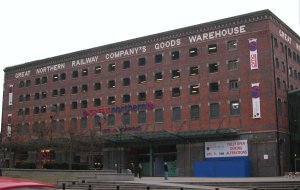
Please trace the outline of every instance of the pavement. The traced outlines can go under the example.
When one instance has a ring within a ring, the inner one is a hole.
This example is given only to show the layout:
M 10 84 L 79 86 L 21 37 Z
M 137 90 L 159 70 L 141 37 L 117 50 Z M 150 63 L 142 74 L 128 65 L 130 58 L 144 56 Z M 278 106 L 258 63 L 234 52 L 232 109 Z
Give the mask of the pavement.
M 187 188 L 199 189 L 204 190 L 216 190 L 216 187 L 210 186 L 204 186 L 197 184 L 187 184 L 190 183 L 198 183 L 231 182 L 236 182 L 240 183 L 247 182 L 288 182 L 295 181 L 300 182 L 300 177 L 291 177 L 281 176 L 279 177 L 256 177 L 234 178 L 224 178 L 216 177 L 212 178 L 206 177 L 171 177 L 170 176 L 168 180 L 166 180 L 165 181 L 163 177 L 144 177 L 140 179 L 135 177 L 134 181 L 130 181 L 130 183 L 137 183 L 153 185 L 172 186 Z M 232 190 L 232 188 L 220 188 L 219 186 L 219 189 L 226 190 Z M 241 190 L 243 189 L 235 188 L 233 189 L 237 190 Z

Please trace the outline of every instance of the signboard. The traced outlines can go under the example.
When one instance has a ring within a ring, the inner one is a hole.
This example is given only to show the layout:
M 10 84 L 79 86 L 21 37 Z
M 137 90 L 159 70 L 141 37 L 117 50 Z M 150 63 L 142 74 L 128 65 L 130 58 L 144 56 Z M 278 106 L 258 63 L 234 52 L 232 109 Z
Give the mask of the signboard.
M 260 95 L 259 84 L 261 83 L 252 83 L 251 86 L 252 90 L 251 88 L 252 103 L 253 119 L 261 118 L 260 100 Z
M 250 40 L 249 38 L 249 43 L 250 59 L 250 64 L 251 70 L 258 69 L 258 61 L 257 46 L 257 39 L 253 38 L 251 38 Z
M 205 142 L 205 158 L 211 158 L 230 157 L 235 157 L 248 156 L 248 145 L 247 140 L 236 140 L 234 141 L 225 141 L 209 142 Z

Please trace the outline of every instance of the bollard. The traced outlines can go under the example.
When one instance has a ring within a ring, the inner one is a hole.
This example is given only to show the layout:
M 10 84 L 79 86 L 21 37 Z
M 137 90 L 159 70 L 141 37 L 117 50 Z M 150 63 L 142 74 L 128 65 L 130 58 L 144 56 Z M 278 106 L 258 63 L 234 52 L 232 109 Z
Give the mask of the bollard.
M 150 186 L 147 186 L 147 190 L 150 190 Z
M 88 190 L 89 190 L 93 189 L 91 187 L 91 185 L 89 185 Z
M 120 188 L 118 184 L 116 187 L 116 190 L 119 190 Z
M 62 184 L 62 189 L 65 190 L 65 183 Z
M 181 186 L 180 190 L 184 190 L 183 186 L 182 188 Z

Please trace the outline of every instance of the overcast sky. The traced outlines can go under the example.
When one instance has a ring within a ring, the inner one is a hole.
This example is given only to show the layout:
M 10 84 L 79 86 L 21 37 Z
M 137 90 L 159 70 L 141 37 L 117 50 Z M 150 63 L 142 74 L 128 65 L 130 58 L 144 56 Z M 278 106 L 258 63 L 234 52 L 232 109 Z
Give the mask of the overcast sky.
M 189 26 L 265 9 L 269 9 L 298 34 L 300 34 L 300 11 L 299 0 L 284 1 L 280 0 L 253 0 L 249 1 L 237 0 L 217 0 L 213 1 L 195 0 L 0 0 L 0 53 L 1 57 L 0 72 L 0 90 L 2 91 L 4 76 L 3 69 L 6 67 L 73 52 L 116 42 Z M 0 93 L 0 98 L 2 103 L 2 93 Z

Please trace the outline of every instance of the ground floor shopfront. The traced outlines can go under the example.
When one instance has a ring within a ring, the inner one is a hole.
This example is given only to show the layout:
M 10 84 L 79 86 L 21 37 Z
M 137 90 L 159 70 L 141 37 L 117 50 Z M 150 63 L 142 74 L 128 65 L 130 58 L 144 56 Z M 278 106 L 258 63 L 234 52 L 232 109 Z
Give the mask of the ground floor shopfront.
M 47 153 L 45 158 L 41 157 L 41 152 L 35 151 L 28 151 L 26 156 L 25 151 L 13 151 L 10 155 L 15 158 L 15 162 L 29 162 L 38 164 L 42 164 L 47 162 L 66 163 L 70 161 L 77 164 L 86 163 L 90 168 L 97 169 L 115 170 L 119 172 L 127 172 L 131 167 L 132 162 L 136 168 L 139 163 L 143 165 L 142 174 L 145 176 L 163 176 L 163 166 L 164 162 L 168 163 L 170 176 L 198 176 L 199 172 L 203 174 L 203 168 L 201 164 L 221 163 L 223 169 L 237 170 L 240 168 L 227 168 L 230 167 L 235 167 L 239 161 L 246 159 L 249 163 L 249 176 L 253 176 L 257 177 L 264 176 L 277 176 L 281 175 L 286 171 L 291 171 L 290 138 L 288 134 L 279 133 L 275 131 L 271 131 L 256 133 L 240 133 L 234 129 L 223 129 L 221 130 L 212 130 L 174 133 L 169 131 L 151 132 L 146 133 L 126 134 L 105 135 L 102 143 L 94 145 L 93 152 L 89 147 L 79 150 L 59 150 L 59 147 L 54 147 Z M 247 153 L 243 155 L 243 159 L 228 157 L 227 156 L 219 157 L 207 156 L 210 154 L 220 154 L 223 149 L 208 153 L 207 143 L 214 144 L 214 149 L 218 149 L 221 146 L 227 146 L 223 143 L 233 144 L 238 141 L 246 142 L 242 148 L 234 147 L 237 150 L 247 150 Z M 232 165 L 229 166 L 225 161 L 230 161 Z M 10 159 L 7 155 L 4 160 Z
M 147 134 L 132 136 L 123 136 L 121 140 L 115 141 L 116 143 L 103 149 L 103 163 L 104 169 L 115 169 L 119 171 L 128 171 L 132 162 L 136 167 L 140 162 L 143 166 L 143 176 L 163 176 L 163 163 L 167 161 L 169 168 L 169 176 L 197 176 L 198 170 L 204 169 L 197 166 L 197 163 L 205 161 L 215 161 L 225 170 L 238 170 L 246 166 L 242 165 L 238 169 L 238 162 L 246 160 L 249 165 L 249 176 L 276 176 L 283 175 L 284 171 L 291 171 L 291 164 L 289 135 L 271 131 L 260 133 L 250 133 L 239 134 L 236 130 L 225 129 L 227 130 L 215 132 L 208 131 L 185 133 L 172 133 L 168 132 Z M 228 157 L 208 158 L 206 153 L 207 151 L 206 142 L 215 142 L 219 147 L 220 142 L 224 142 L 233 144 L 237 141 L 241 141 L 246 142 L 247 154 L 241 157 Z M 228 165 L 231 161 L 232 165 Z

